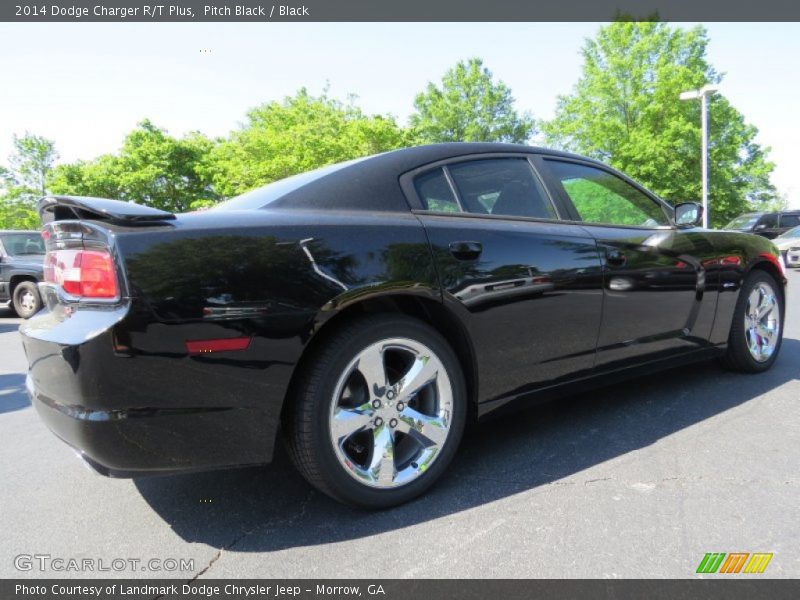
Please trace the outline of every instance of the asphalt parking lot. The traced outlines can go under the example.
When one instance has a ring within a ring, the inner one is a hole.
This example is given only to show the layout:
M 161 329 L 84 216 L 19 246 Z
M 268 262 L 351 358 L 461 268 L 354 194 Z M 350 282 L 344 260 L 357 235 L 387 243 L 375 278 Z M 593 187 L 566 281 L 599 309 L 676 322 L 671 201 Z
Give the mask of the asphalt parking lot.
M 757 377 L 727 373 L 712 363 L 685 367 L 541 407 L 485 424 L 469 434 L 449 475 L 426 497 L 391 511 L 370 513 L 344 508 L 315 492 L 293 471 L 283 451 L 267 468 L 132 480 L 110 480 L 91 473 L 40 422 L 24 395 L 24 359 L 17 331 L 19 321 L 0 312 L 0 577 L 162 576 L 175 577 L 527 577 L 692 577 L 705 552 L 770 552 L 775 554 L 763 577 L 800 577 L 800 314 L 800 272 L 790 272 L 790 298 L 782 354 L 771 372 Z M 95 572 L 16 570 L 15 556 L 36 554 L 66 559 L 116 559 L 194 559 L 193 568 L 183 572 L 130 570 Z

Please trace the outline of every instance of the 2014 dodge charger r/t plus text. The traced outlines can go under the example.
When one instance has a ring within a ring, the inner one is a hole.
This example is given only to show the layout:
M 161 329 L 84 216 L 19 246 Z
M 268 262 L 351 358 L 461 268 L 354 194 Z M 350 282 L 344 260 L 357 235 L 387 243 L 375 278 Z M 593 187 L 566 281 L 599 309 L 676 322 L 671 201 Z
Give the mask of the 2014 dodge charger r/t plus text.
M 128 476 L 268 463 L 280 432 L 297 467 L 311 484 L 340 501 L 366 507 L 393 506 L 419 495 L 446 472 L 467 424 L 498 411 L 648 371 L 719 356 L 729 368 L 754 374 L 771 368 L 781 346 L 786 282 L 779 253 L 768 239 L 750 234 L 700 229 L 701 208 L 693 202 L 670 206 L 620 173 L 580 156 L 516 145 L 446 144 L 406 149 L 339 164 L 277 182 L 200 213 L 176 215 L 131 203 L 79 197 L 46 197 L 40 202 L 47 251 L 41 292 L 46 307 L 21 326 L 29 366 L 27 388 L 42 419 L 102 474 Z

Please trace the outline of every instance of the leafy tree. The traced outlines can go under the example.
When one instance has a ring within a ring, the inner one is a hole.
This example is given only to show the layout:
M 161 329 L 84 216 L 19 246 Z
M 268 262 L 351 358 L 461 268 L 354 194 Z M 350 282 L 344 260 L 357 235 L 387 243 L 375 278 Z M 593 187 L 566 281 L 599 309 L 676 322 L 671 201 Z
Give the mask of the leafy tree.
M 168 135 L 166 131 L 145 120 L 127 135 L 118 155 L 103 155 L 92 161 L 83 161 L 57 166 L 49 181 L 52 191 L 56 193 L 97 196 L 132 201 L 167 210 L 178 212 L 188 210 L 192 204 L 202 200 L 213 201 L 216 197 L 205 174 L 204 162 L 215 142 L 199 133 L 192 133 L 180 139 Z
M 231 196 L 288 176 L 329 164 L 397 148 L 406 144 L 405 134 L 392 117 L 365 114 L 351 103 L 345 104 L 329 97 L 324 93 L 317 97 L 310 95 L 306 89 L 300 89 L 296 95 L 286 98 L 281 102 L 268 102 L 249 111 L 244 126 L 212 150 L 205 164 L 205 171 L 210 177 L 216 190 L 223 196 Z
M 411 117 L 410 124 L 418 141 L 424 143 L 462 141 L 506 142 L 524 143 L 534 132 L 534 121 L 528 113 L 519 114 L 514 107 L 514 100 L 510 89 L 501 81 L 495 82 L 491 73 L 479 58 L 473 58 L 466 61 L 460 61 L 443 76 L 440 87 L 430 81 L 424 91 L 417 95 L 414 104 L 416 111 Z
M 24 188 L 19 186 L 12 172 L 7 168 L 0 166 L 0 229 L 34 229 L 39 227 L 39 218 L 31 203 L 21 199 Z
M 705 28 L 679 29 L 660 22 L 640 22 L 620 21 L 601 28 L 596 37 L 586 41 L 583 50 L 583 72 L 572 94 L 559 97 L 555 118 L 542 126 L 549 144 L 603 160 L 625 172 L 665 198 L 675 200 L 698 199 L 701 195 L 700 156 L 700 102 L 679 102 L 680 92 L 720 82 L 722 77 L 706 60 L 708 40 Z M 773 200 L 776 192 L 769 178 L 774 165 L 765 158 L 768 151 L 755 143 L 756 128 L 746 123 L 742 115 L 721 95 L 714 95 L 709 102 L 709 186 L 710 217 L 713 224 L 720 225 L 742 212 Z
M 23 137 L 14 136 L 13 141 L 15 152 L 10 158 L 11 171 L 18 186 L 23 188 L 21 195 L 40 197 L 47 193 L 46 180 L 58 157 L 53 141 L 27 132 Z
M 28 203 L 17 201 L 11 201 L 4 198 L 0 198 L 0 230 L 9 229 L 38 229 L 40 225 L 40 220 L 37 212 Z
M 58 156 L 53 142 L 43 137 L 26 132 L 23 136 L 13 138 L 14 153 L 9 157 L 10 168 L 0 167 L 0 229 L 37 229 L 40 222 L 35 206 L 38 199 L 47 193 L 46 180 Z

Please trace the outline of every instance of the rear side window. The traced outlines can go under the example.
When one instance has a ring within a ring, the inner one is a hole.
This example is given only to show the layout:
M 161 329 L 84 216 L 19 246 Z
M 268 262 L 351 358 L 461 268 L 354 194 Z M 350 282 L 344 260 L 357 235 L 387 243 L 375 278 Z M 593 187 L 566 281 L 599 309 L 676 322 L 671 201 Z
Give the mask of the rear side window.
M 552 219 L 558 218 L 553 207 L 527 160 L 523 158 L 501 158 L 456 163 L 448 166 L 450 174 L 456 186 L 464 210 L 472 213 L 504 216 Z
M 424 208 L 427 210 L 443 212 L 460 212 L 460 208 L 451 188 L 446 178 L 442 169 L 438 169 L 417 177 L 415 181 L 415 188 Z
M 800 215 L 791 214 L 781 215 L 781 228 L 789 228 L 794 227 L 800 224 Z

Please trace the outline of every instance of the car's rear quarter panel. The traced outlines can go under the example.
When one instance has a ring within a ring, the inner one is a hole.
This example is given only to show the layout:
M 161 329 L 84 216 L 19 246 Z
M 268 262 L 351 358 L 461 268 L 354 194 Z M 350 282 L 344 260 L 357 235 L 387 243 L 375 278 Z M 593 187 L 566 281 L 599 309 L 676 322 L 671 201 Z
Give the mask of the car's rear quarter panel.
M 104 466 L 117 471 L 190 469 L 270 461 L 287 386 L 306 346 L 327 319 L 351 302 L 386 293 L 438 295 L 436 279 L 424 230 L 413 214 L 322 213 L 310 211 L 260 211 L 183 216 L 173 225 L 142 228 L 110 228 L 126 274 L 130 305 L 121 318 L 102 310 L 90 338 L 81 341 L 70 337 L 76 315 L 61 322 L 45 311 L 28 324 L 25 344 L 41 413 L 68 442 L 96 452 L 95 459 Z M 247 350 L 188 355 L 185 341 L 240 337 L 253 338 Z M 108 447 L 104 441 L 119 437 L 102 433 L 122 426 L 125 447 Z M 83 415 L 80 432 L 66 422 L 65 410 Z

